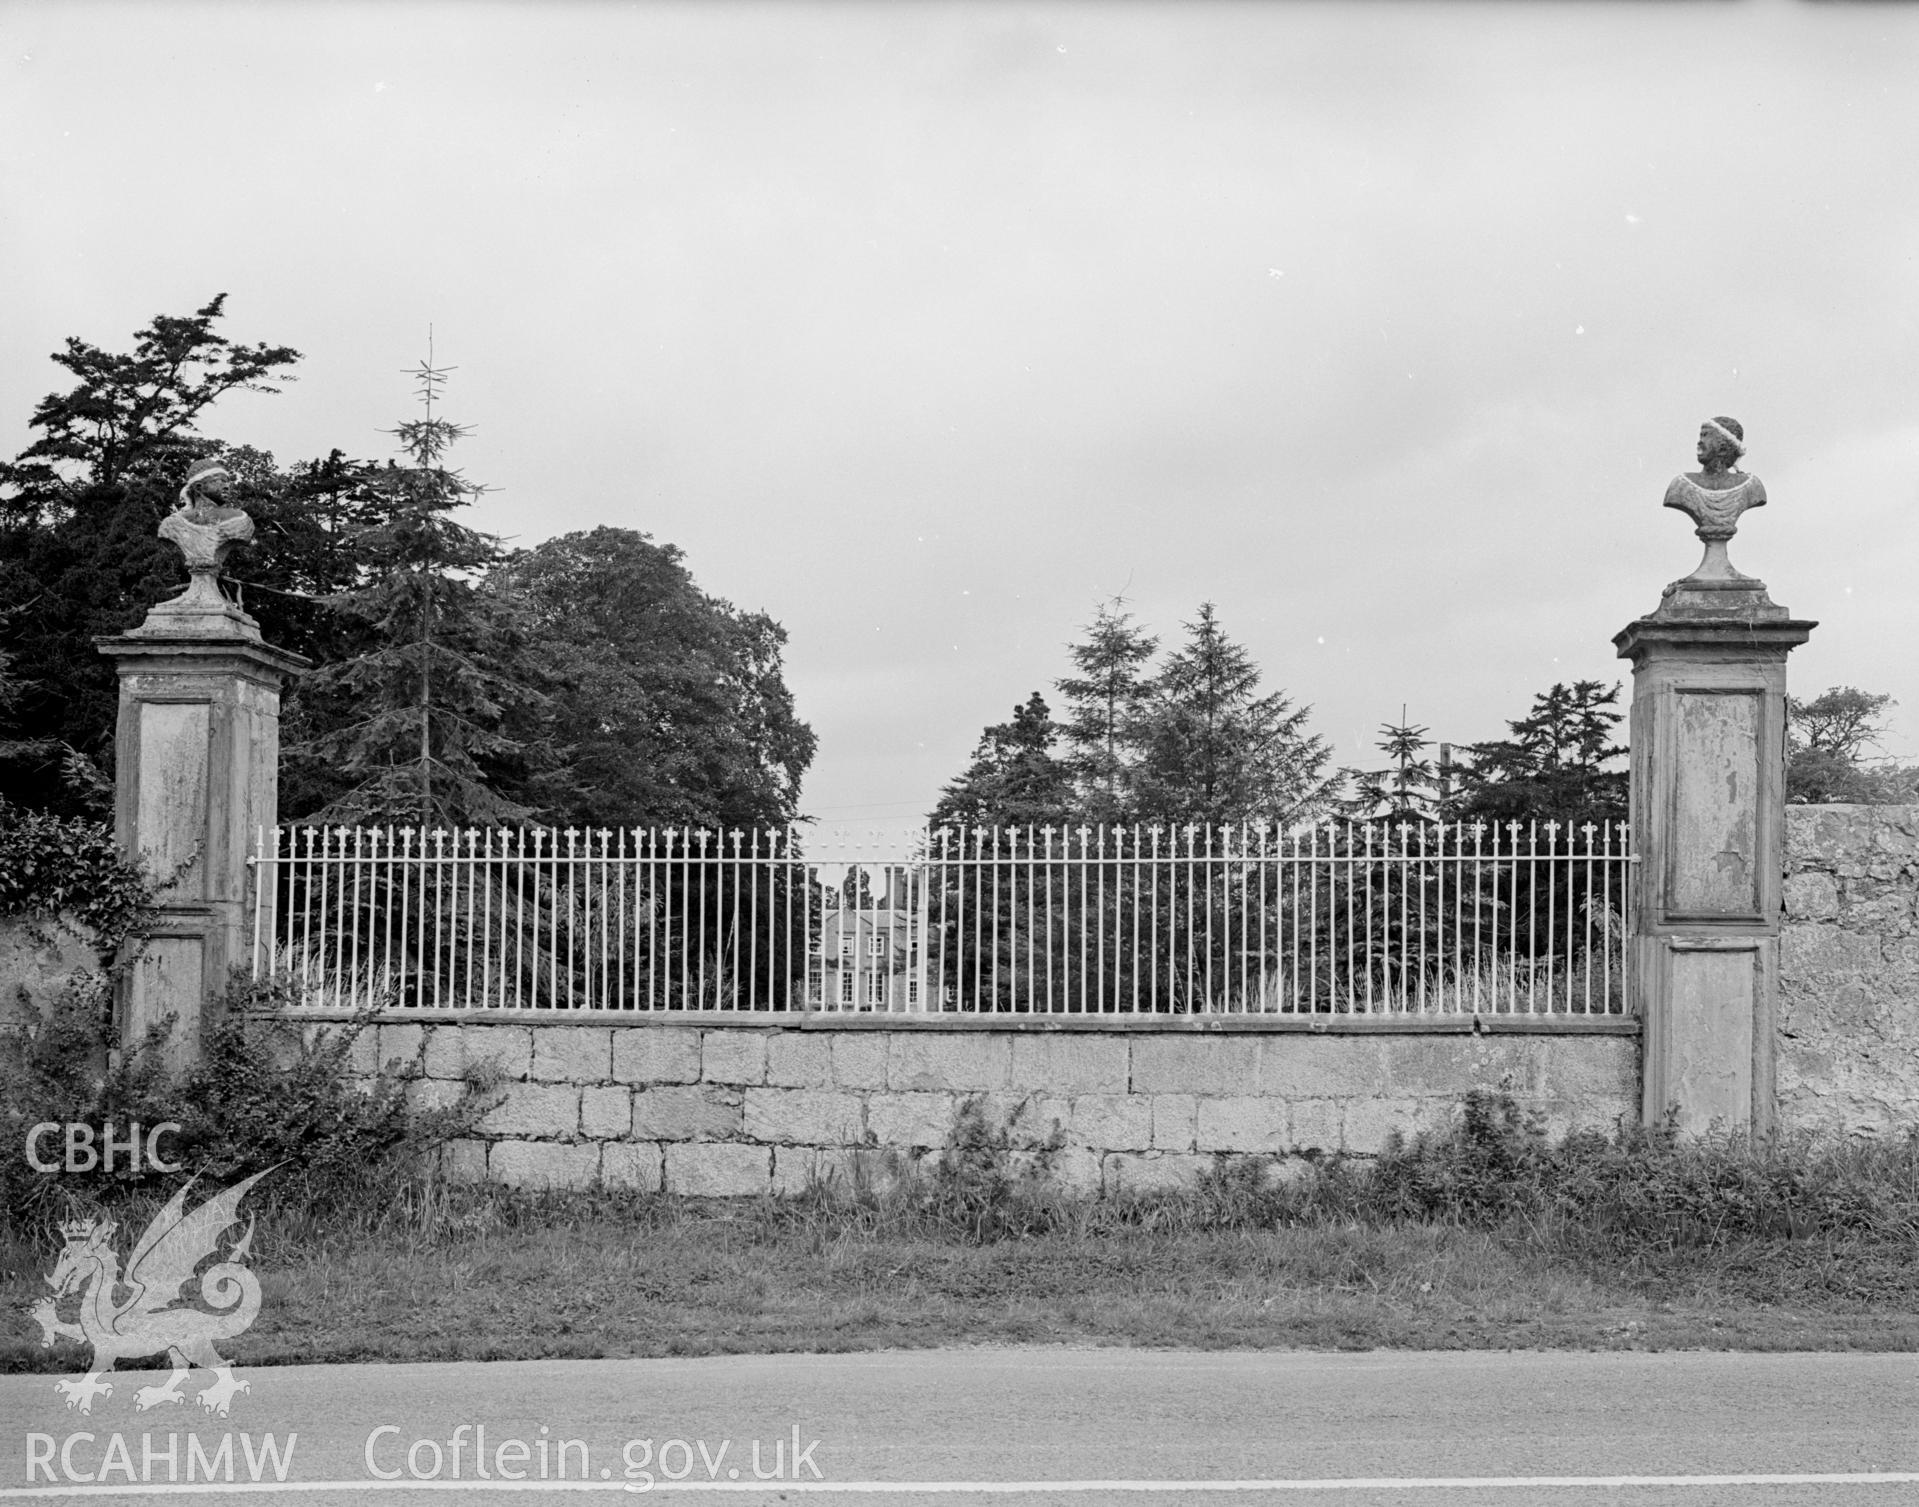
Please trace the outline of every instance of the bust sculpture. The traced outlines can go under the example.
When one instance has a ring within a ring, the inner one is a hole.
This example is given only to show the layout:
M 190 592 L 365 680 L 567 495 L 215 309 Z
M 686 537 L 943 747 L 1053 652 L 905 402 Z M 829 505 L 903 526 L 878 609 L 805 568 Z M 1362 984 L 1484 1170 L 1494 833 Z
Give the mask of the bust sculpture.
M 1768 499 L 1762 481 L 1735 468 L 1745 451 L 1743 428 L 1737 420 L 1722 416 L 1706 420 L 1701 427 L 1696 451 L 1701 470 L 1676 476 L 1667 488 L 1663 505 L 1684 512 L 1694 520 L 1696 536 L 1706 544 L 1705 556 L 1688 581 L 1716 580 L 1740 583 L 1751 580 L 1730 567 L 1725 544 L 1736 532 L 1738 518 L 1749 509 L 1765 505 Z
M 253 521 L 243 510 L 228 503 L 234 474 L 226 467 L 213 459 L 203 459 L 190 466 L 175 509 L 161 523 L 158 533 L 180 548 L 190 573 L 189 587 L 169 604 L 196 610 L 227 611 L 227 604 L 216 583 L 222 561 L 234 546 L 249 541 L 254 535 Z

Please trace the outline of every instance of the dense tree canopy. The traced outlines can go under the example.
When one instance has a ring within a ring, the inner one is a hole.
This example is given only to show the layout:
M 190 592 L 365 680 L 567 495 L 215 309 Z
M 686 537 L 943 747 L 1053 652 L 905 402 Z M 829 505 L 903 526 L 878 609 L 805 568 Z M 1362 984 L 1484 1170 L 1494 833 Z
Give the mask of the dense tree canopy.
M 699 589 L 675 546 L 656 544 L 640 532 L 604 527 L 563 536 L 517 555 L 495 574 L 490 586 L 525 627 L 529 655 L 551 692 L 550 765 L 528 775 L 517 796 L 563 825 L 778 826 L 796 819 L 801 779 L 814 754 L 816 736 L 797 716 L 783 674 L 784 629 L 763 613 L 745 613 Z
M 1588 823 L 1621 822 L 1627 819 L 1628 773 L 1612 766 L 1624 758 L 1625 749 L 1611 741 L 1623 715 L 1614 710 L 1622 687 L 1580 680 L 1571 686 L 1557 683 L 1535 697 L 1528 715 L 1508 723 L 1511 738 L 1469 745 L 1467 762 L 1455 769 L 1456 786 L 1444 810 L 1449 818 L 1467 821 L 1553 821 L 1579 828 Z
M 70 813 L 89 807 L 86 791 L 62 776 L 76 757 L 110 769 L 117 693 L 113 668 L 97 651 L 92 639 L 136 626 L 149 606 L 183 585 L 179 555 L 155 533 L 192 461 L 222 449 L 196 428 L 207 407 L 234 390 L 275 391 L 299 353 L 285 346 L 233 344 L 213 328 L 223 311 L 224 294 L 189 316 L 161 316 L 136 333 L 133 353 L 116 354 L 73 337 L 52 358 L 76 383 L 41 400 L 28 421 L 35 438 L 19 456 L 0 467 L 0 636 L 19 686 L 0 733 L 14 755 L 0 761 L 0 797 Z M 259 478 L 242 474 L 243 499 Z
M 558 824 L 788 822 L 815 744 L 783 680 L 784 632 L 776 621 L 703 594 L 673 548 L 618 529 L 575 535 L 508 558 L 495 540 L 456 521 L 457 509 L 480 490 L 445 463 L 462 430 L 431 410 L 397 427 L 404 463 L 357 460 L 342 450 L 283 468 L 267 453 L 200 434 L 206 411 L 224 392 L 273 391 L 299 354 L 284 346 L 233 344 L 217 331 L 223 297 L 188 316 L 155 318 L 125 356 L 73 339 L 54 358 L 77 382 L 34 409 L 32 444 L 0 472 L 0 634 L 0 798 L 67 814 L 104 811 L 117 702 L 113 671 L 92 638 L 134 627 L 152 604 L 182 589 L 183 564 L 156 532 L 193 460 L 215 454 L 235 472 L 237 499 L 257 524 L 254 542 L 227 561 L 226 581 L 272 642 L 309 658 L 316 668 L 289 684 L 283 708 L 281 811 L 285 818 L 477 823 L 525 816 Z

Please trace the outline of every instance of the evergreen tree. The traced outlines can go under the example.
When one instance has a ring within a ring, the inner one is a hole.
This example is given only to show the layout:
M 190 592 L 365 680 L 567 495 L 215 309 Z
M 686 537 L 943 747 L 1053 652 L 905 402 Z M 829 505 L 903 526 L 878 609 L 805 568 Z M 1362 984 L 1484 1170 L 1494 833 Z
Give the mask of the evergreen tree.
M 36 438 L 14 461 L 0 465 L 0 600 L 12 605 L 0 623 L 0 648 L 12 655 L 19 693 L 10 707 L 0 709 L 0 740 L 14 755 L 0 758 L 0 795 L 23 805 L 79 814 L 97 803 L 88 795 L 111 768 L 118 691 L 113 666 L 95 649 L 94 636 L 123 632 L 141 622 L 149 606 L 180 591 L 184 574 L 177 549 L 156 535 L 191 462 L 222 449 L 197 429 L 209 407 L 232 390 L 274 392 L 300 353 L 283 346 L 233 344 L 215 330 L 226 298 L 221 294 L 190 316 L 159 316 L 135 334 L 132 354 L 113 353 L 74 337 L 51 359 L 77 381 L 71 390 L 42 398 L 28 421 Z M 242 474 L 241 501 L 251 507 L 252 477 Z M 63 773 L 77 768 L 84 774 L 77 787 Z
M 1380 819 L 1392 824 L 1435 820 L 1440 812 L 1439 778 L 1432 761 L 1424 757 L 1424 750 L 1433 746 L 1426 727 L 1406 723 L 1403 708 L 1401 724 L 1382 724 L 1376 748 L 1392 761 L 1389 768 L 1359 774 L 1355 799 L 1349 804 L 1354 814 L 1363 819 Z
M 518 821 L 531 812 L 498 792 L 499 782 L 517 774 L 528 749 L 524 737 L 540 699 L 530 687 L 521 628 L 502 599 L 480 590 L 475 577 L 503 558 L 497 539 L 456 522 L 448 515 L 484 490 L 444 464 L 447 449 L 469 430 L 433 413 L 447 370 L 432 365 L 431 351 L 416 371 L 424 415 L 393 430 L 410 464 L 390 463 L 365 478 L 383 499 L 382 517 L 351 535 L 370 578 L 365 584 L 332 596 L 329 603 L 366 631 L 368 647 L 309 674 L 309 694 L 352 708 L 346 720 L 315 734 L 297 755 L 333 765 L 349 784 L 317 817 L 324 822 L 399 823 L 453 827 Z
M 1322 815 L 1329 807 L 1337 780 L 1326 775 L 1330 752 L 1323 739 L 1304 728 L 1311 708 L 1295 708 L 1283 693 L 1259 695 L 1261 673 L 1245 649 L 1225 636 L 1211 603 L 1205 603 L 1196 622 L 1186 624 L 1190 637 L 1159 669 L 1137 723 L 1139 812 L 1146 821 L 1207 826 L 1261 820 L 1286 824 Z
M 1459 789 L 1449 815 L 1468 821 L 1555 821 L 1576 831 L 1588 823 L 1621 822 L 1627 818 L 1627 771 L 1604 767 L 1623 757 L 1626 750 L 1610 741 L 1622 715 L 1609 709 L 1618 703 L 1620 684 L 1608 688 L 1595 681 L 1578 681 L 1570 687 L 1558 683 L 1535 697 L 1528 716 L 1508 723 L 1511 739 L 1470 745 L 1468 763 L 1457 771 Z
M 1080 814 L 1092 823 L 1118 823 L 1132 820 L 1133 725 L 1148 689 L 1143 667 L 1157 649 L 1157 640 L 1135 625 L 1119 599 L 1100 605 L 1082 643 L 1068 647 L 1077 675 L 1055 681 L 1056 688 L 1066 699 L 1067 714 L 1061 729 L 1069 749 L 1065 759 L 1076 786 Z
M 982 733 L 971 764 L 958 778 L 946 785 L 929 819 L 935 825 L 1022 827 L 1061 826 L 1074 817 L 1073 790 L 1069 767 L 1054 753 L 1060 732 L 1042 695 L 1036 691 L 1015 710 L 1011 721 L 988 726 Z

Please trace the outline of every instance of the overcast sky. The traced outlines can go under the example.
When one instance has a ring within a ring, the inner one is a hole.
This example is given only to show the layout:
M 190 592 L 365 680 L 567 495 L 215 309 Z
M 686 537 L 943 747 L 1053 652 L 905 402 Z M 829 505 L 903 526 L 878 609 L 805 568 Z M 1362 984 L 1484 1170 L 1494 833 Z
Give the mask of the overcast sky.
M 786 625 L 790 685 L 821 740 L 804 807 L 833 822 L 895 822 L 924 813 L 988 724 L 1068 670 L 1064 647 L 1113 595 L 1168 640 L 1205 600 L 1350 764 L 1373 764 L 1377 725 L 1406 713 L 1453 742 L 1493 737 L 1553 680 L 1624 678 L 1610 638 L 1699 559 L 1688 520 L 1659 506 L 1707 414 L 1738 416 L 1773 504 L 1743 519 L 1731 558 L 1818 630 L 1789 664 L 1796 693 L 1848 682 L 1901 700 L 1887 752 L 1919 757 L 1919 320 L 1919 7 L 1803 4 L 654 4 L 107 5 L 0 3 L 0 449 L 23 448 L 29 410 L 63 375 L 44 358 L 69 334 L 118 350 L 146 320 L 228 294 L 227 335 L 300 348 L 300 381 L 277 396 L 228 399 L 204 427 L 292 462 L 328 451 L 385 457 L 430 325 L 452 377 L 444 412 L 475 427 L 453 459 L 495 489 L 471 520 L 520 544 L 610 524 L 682 546 L 702 587 Z

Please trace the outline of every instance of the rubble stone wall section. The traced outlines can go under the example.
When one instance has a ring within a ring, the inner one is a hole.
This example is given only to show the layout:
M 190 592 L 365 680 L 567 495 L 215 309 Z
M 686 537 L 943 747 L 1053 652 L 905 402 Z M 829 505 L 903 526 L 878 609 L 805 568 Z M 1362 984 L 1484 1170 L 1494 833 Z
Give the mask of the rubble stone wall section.
M 1053 1175 L 1077 1191 L 1115 1193 L 1191 1182 L 1218 1155 L 1284 1159 L 1324 1153 L 1376 1154 L 1394 1131 L 1407 1136 L 1446 1125 L 1470 1088 L 1504 1090 L 1558 1132 L 1576 1125 L 1604 1128 L 1636 1112 L 1639 1041 L 1634 1034 L 1317 1033 L 1074 1031 L 681 1024 L 626 1025 L 479 1022 L 379 1023 L 355 1043 L 361 1072 L 386 1063 L 419 1074 L 409 1091 L 429 1104 L 456 1098 L 469 1067 L 490 1060 L 503 1076 L 504 1097 L 473 1137 L 447 1149 L 452 1176 L 538 1187 L 609 1186 L 716 1196 L 798 1191 L 812 1180 L 848 1175 L 858 1157 L 918 1156 L 948 1143 L 961 1105 L 976 1098 L 991 1124 L 1010 1123 L 1028 1146 L 1061 1133 Z
M 101 965 L 100 953 L 80 923 L 69 917 L 31 918 L 16 915 L 0 917 L 0 1031 L 28 1026 L 48 1015 L 60 993 L 80 975 L 98 972 Z
M 1776 1067 L 1779 1120 L 1789 1128 L 1858 1136 L 1898 1133 L 1919 1124 L 1919 806 L 1790 806 L 1788 810 Z

